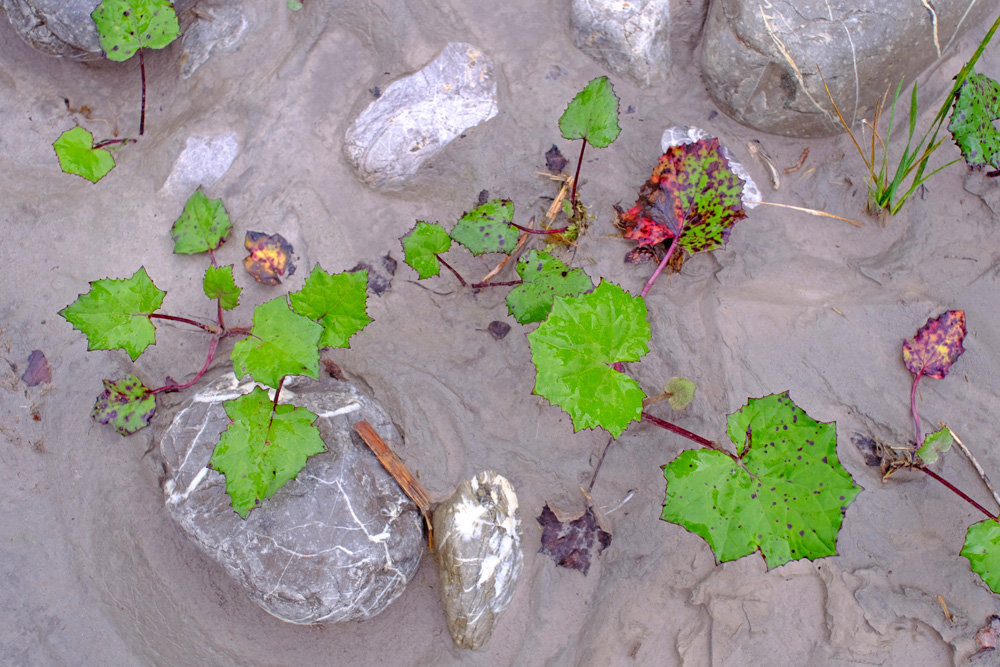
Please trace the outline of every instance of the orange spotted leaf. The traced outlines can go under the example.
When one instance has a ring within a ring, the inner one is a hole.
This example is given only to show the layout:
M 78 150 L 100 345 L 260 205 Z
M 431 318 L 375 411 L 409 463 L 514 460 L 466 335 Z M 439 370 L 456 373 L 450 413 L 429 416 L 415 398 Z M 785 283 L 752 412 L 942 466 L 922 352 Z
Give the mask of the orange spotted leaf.
M 273 286 L 280 284 L 280 276 L 293 275 L 295 268 L 292 259 L 293 247 L 279 234 L 269 235 L 258 232 L 248 231 L 245 240 L 245 247 L 250 253 L 244 260 L 244 266 L 247 272 L 256 280 L 261 283 Z
M 903 342 L 903 356 L 906 366 L 914 375 L 942 379 L 947 375 L 952 365 L 964 351 L 963 341 L 967 332 L 964 310 L 947 311 L 936 319 L 931 319 L 919 330 L 914 338 Z

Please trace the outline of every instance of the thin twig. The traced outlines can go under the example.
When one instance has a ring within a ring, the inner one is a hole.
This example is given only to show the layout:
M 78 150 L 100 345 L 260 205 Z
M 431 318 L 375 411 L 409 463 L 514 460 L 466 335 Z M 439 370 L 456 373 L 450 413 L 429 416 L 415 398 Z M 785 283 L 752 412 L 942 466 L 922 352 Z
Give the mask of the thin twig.
M 518 242 L 514 249 L 510 254 L 505 256 L 496 267 L 485 276 L 477 285 L 485 285 L 495 276 L 500 272 L 507 263 L 517 255 L 529 237 L 529 233 L 522 233 L 519 238 Z M 534 224 L 534 217 L 532 220 L 529 224 Z
M 614 439 L 612 436 L 607 442 L 602 452 L 589 484 L 585 493 L 588 494 L 593 490 L 597 475 L 601 468 L 607 452 Z
M 849 223 L 857 227 L 862 227 L 866 225 L 863 222 L 813 209 L 778 203 L 759 200 L 750 200 L 744 203 L 753 204 L 761 204 L 786 208 L 803 212 L 813 215 L 838 219 Z
M 977 460 L 956 434 L 948 427 L 944 423 L 940 423 L 941 426 L 948 429 L 949 433 L 972 464 L 990 491 L 995 501 L 1000 507 L 1000 495 Z

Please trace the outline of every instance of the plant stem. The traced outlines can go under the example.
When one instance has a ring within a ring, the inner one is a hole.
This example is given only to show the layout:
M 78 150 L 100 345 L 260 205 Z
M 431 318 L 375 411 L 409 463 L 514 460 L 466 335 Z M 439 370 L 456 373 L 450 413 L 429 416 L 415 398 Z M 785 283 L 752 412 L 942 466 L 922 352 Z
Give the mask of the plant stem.
M 517 280 L 513 281 L 493 282 L 485 282 L 477 283 L 470 286 L 475 289 L 494 286 L 515 286 L 523 284 L 523 280 Z
M 916 468 L 938 481 L 965 500 L 988 517 L 995 521 L 999 518 L 992 514 L 978 503 L 966 494 L 949 482 L 928 468 L 922 466 Z
M 531 234 L 542 235 L 550 235 L 559 234 L 568 231 L 569 227 L 565 227 L 558 229 L 545 229 L 537 230 L 524 227 L 510 221 L 509 225 L 523 232 Z
M 582 164 L 584 152 L 587 142 L 585 138 L 582 141 L 581 149 L 577 167 L 573 181 L 572 193 L 571 196 L 571 207 L 575 210 L 576 201 L 577 183 L 579 179 L 579 175 Z
M 154 318 L 180 322 L 191 325 L 213 334 L 219 335 L 223 333 L 223 331 L 216 330 L 216 328 L 190 319 L 162 314 L 153 313 L 146 316 L 150 319 Z
M 139 57 L 141 74 L 142 92 L 141 113 L 139 134 L 141 137 L 144 133 L 146 98 L 146 81 L 144 65 L 144 49 L 140 48 L 139 51 Z
M 950 434 L 961 450 L 971 462 L 985 484 L 990 491 L 995 501 L 1000 505 L 1000 495 L 979 463 L 968 448 L 964 444 L 954 432 L 943 423 L 940 426 L 947 428 Z
M 921 447 L 922 443 L 920 419 L 917 411 L 916 402 L 916 395 L 918 382 L 922 376 L 922 371 L 916 374 L 911 390 L 911 395 L 910 397 L 912 414 L 914 419 L 916 435 L 916 444 L 917 448 Z
M 608 440 L 605 446 L 600 457 L 589 484 L 587 491 L 588 494 L 592 492 L 596 479 L 597 475 L 601 468 L 607 452 L 610 446 L 614 441 L 613 437 Z
M 439 255 L 435 255 L 440 263 L 446 268 L 454 274 L 459 281 L 463 287 L 467 286 L 466 282 L 460 274 L 443 259 Z
M 108 139 L 94 144 L 93 148 L 96 149 L 102 148 L 106 146 L 117 144 L 126 144 L 130 142 L 134 142 L 135 140 L 131 138 L 124 138 L 122 139 Z
M 640 294 L 641 298 L 645 298 L 652 285 L 668 263 L 677 245 L 677 241 L 683 228 L 683 225 L 674 238 L 666 254 L 648 281 Z
M 174 391 L 178 391 L 189 388 L 197 382 L 207 370 L 213 359 L 220 339 L 220 336 L 213 336 L 209 349 L 206 361 L 201 369 L 192 380 L 184 384 L 180 384 L 174 383 L 152 390 L 153 394 L 166 391 L 170 392 Z
M 729 452 L 724 452 L 716 443 L 700 436 L 669 422 L 653 416 L 646 412 L 641 412 L 642 421 L 643 420 L 682 436 L 705 447 L 717 450 L 732 456 Z

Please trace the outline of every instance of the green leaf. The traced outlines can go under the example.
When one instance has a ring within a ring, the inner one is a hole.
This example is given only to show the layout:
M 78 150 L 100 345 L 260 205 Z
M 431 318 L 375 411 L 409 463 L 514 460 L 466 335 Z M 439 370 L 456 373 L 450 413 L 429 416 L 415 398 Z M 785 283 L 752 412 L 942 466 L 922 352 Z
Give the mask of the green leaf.
M 105 391 L 98 396 L 91 416 L 100 423 L 113 426 L 120 435 L 129 435 L 147 426 L 156 412 L 155 399 L 153 391 L 144 386 L 134 374 L 130 374 L 118 381 L 103 380 Z
M 903 354 L 904 362 L 910 372 L 917 376 L 939 379 L 946 377 L 952 365 L 964 351 L 963 342 L 967 332 L 965 314 L 963 310 L 946 311 L 936 319 L 931 319 L 919 330 L 914 338 L 903 342 Z
M 203 282 L 203 288 L 206 295 L 209 299 L 219 299 L 222 309 L 231 310 L 237 306 L 242 289 L 236 286 L 233 274 L 233 264 L 221 267 L 210 266 L 207 270 Z
M 287 8 L 293 11 L 298 11 L 303 8 L 303 4 L 298 0 L 289 0 L 286 4 Z
M 923 445 L 915 452 L 925 465 L 929 465 L 935 463 L 940 455 L 948 451 L 954 442 L 954 439 L 950 430 L 946 427 L 938 431 L 927 435 L 924 439 Z
M 746 217 L 741 200 L 743 182 L 730 168 L 716 137 L 687 144 L 670 147 L 661 157 L 649 180 L 639 189 L 639 197 L 634 207 L 620 214 L 620 221 L 625 227 L 624 237 L 636 241 L 641 245 L 653 245 L 677 237 L 679 246 L 691 254 L 723 248 L 735 223 Z
M 951 121 L 948 126 L 968 165 L 972 167 L 984 167 L 988 164 L 1000 170 L 1000 134 L 992 123 L 1000 117 L 1000 84 L 989 77 L 972 72 L 964 81 L 955 100 Z
M 816 422 L 795 404 L 786 393 L 748 400 L 748 405 L 729 416 L 728 433 L 739 454 L 734 457 L 717 450 L 687 450 L 663 468 L 667 486 L 662 519 L 680 525 L 707 540 L 719 562 L 731 561 L 760 550 L 769 569 L 798 558 L 814 559 L 836 554 L 836 541 L 846 507 L 860 491 L 836 456 L 836 424 Z
M 423 279 L 437 275 L 440 271 L 440 264 L 437 255 L 447 251 L 451 248 L 452 239 L 440 224 L 418 221 L 413 229 L 400 239 L 404 250 L 404 261 L 418 272 L 418 278 Z
M 987 519 L 969 527 L 964 545 L 960 555 L 968 559 L 972 570 L 977 573 L 994 593 L 1000 593 L 1000 525 L 995 520 Z
M 506 301 L 510 312 L 521 325 L 541 321 L 549 314 L 554 297 L 574 295 L 591 290 L 593 286 L 590 277 L 580 269 L 571 269 L 558 259 L 547 253 L 532 250 L 518 261 L 516 269 L 524 284 L 517 286 L 509 293 Z
M 635 381 L 610 365 L 617 362 L 636 361 L 646 353 L 650 332 L 644 300 L 629 294 L 616 285 L 603 280 L 593 292 L 575 297 L 556 297 L 548 318 L 533 332 L 528 335 L 533 362 L 537 371 L 534 393 L 561 407 L 571 416 L 575 430 L 600 426 L 608 430 L 616 437 L 633 421 L 640 419 L 644 394 Z
M 288 306 L 286 298 L 282 295 L 255 308 L 251 333 L 249 337 L 235 344 L 231 356 L 236 376 L 241 377 L 250 374 L 255 381 L 276 388 L 285 375 L 304 375 L 318 380 L 319 351 L 317 346 L 324 328 L 306 317 L 293 312 Z
M 79 175 L 94 183 L 98 182 L 104 176 L 115 167 L 115 161 L 110 152 L 102 148 L 93 148 L 93 135 L 87 130 L 78 126 L 63 132 L 53 145 L 63 172 Z
M 349 339 L 373 320 L 366 313 L 367 291 L 367 270 L 332 275 L 326 272 L 317 263 L 300 291 L 290 294 L 291 305 L 294 311 L 323 325 L 323 332 L 319 343 L 319 347 L 349 347 Z
M 681 377 L 674 377 L 667 382 L 664 389 L 665 393 L 669 394 L 668 401 L 671 407 L 675 410 L 682 410 L 690 404 L 693 399 L 696 388 L 696 384 L 688 379 Z
M 148 317 L 160 307 L 166 293 L 155 286 L 142 266 L 131 278 L 121 280 L 105 279 L 90 282 L 91 289 L 58 313 L 88 337 L 88 350 L 111 349 L 125 349 L 134 361 L 148 345 L 155 344 L 155 328 Z
M 104 0 L 91 14 L 99 34 L 100 44 L 107 58 L 114 61 L 124 61 L 129 59 L 141 48 L 162 49 L 179 36 L 180 32 L 177 18 L 171 2 L 167 0 Z
M 229 217 L 221 199 L 209 200 L 199 187 L 189 198 L 180 217 L 175 221 L 170 231 L 171 236 L 175 243 L 174 254 L 193 254 L 218 249 L 232 228 Z
M 618 124 L 618 114 L 619 98 L 615 95 L 612 85 L 605 75 L 591 81 L 569 104 L 559 120 L 559 126 L 563 137 L 569 140 L 582 139 L 596 148 L 606 147 L 617 138 L 621 130 Z
M 515 248 L 519 234 L 517 230 L 509 224 L 513 220 L 514 206 L 510 200 L 495 199 L 464 214 L 450 233 L 451 238 L 467 248 L 475 255 L 490 253 L 510 254 Z
M 232 421 L 216 446 L 210 466 L 226 477 L 226 487 L 233 509 L 244 519 L 261 500 L 272 497 L 277 490 L 300 472 L 309 457 L 324 450 L 325 446 L 318 430 L 314 425 L 317 415 L 303 408 L 285 404 L 274 406 L 266 391 L 257 386 L 249 394 L 223 404 L 227 414 Z

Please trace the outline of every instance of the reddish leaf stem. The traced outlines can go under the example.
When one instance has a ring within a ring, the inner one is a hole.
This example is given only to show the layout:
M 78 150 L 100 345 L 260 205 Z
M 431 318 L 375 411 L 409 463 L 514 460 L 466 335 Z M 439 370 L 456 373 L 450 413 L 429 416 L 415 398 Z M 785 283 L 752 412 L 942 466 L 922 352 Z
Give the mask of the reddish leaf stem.
M 917 467 L 916 469 L 920 470 L 939 482 L 958 495 L 995 522 L 999 518 L 992 514 L 969 496 L 933 471 L 926 467 Z
M 551 235 L 563 233 L 568 231 L 568 227 L 557 229 L 542 229 L 540 230 L 532 229 L 510 222 L 509 225 L 523 232 L 531 234 L 542 235 Z
M 577 182 L 578 184 L 580 170 L 582 165 L 583 157 L 587 142 L 585 137 L 582 141 L 582 145 L 574 178 L 571 197 L 571 207 L 575 210 L 576 202 Z
M 185 323 L 201 329 L 209 333 L 218 335 L 224 332 L 217 330 L 213 327 L 190 319 L 162 314 L 154 313 L 146 316 L 150 319 L 156 318 Z
M 126 144 L 130 142 L 134 142 L 137 140 L 130 138 L 125 138 L 121 139 L 109 139 L 101 141 L 93 145 L 93 148 L 96 149 L 102 148 L 106 146 L 117 144 Z
M 463 287 L 467 286 L 467 284 L 463 277 L 451 266 L 443 259 L 439 255 L 435 255 L 440 263 L 446 268 L 453 273 L 460 282 Z
M 523 284 L 523 280 L 517 280 L 513 281 L 493 282 L 487 282 L 477 283 L 470 286 L 475 289 L 494 286 L 515 286 Z
M 681 228 L 673 239 L 671 244 L 666 254 L 644 287 L 640 294 L 641 298 L 645 298 L 651 287 L 660 274 L 664 269 L 671 258 L 677 245 L 677 241 L 683 228 L 683 224 Z
M 653 416 L 646 412 L 641 412 L 642 421 L 643 420 L 661 427 L 674 433 L 691 440 L 703 446 L 722 451 L 716 443 L 700 436 L 669 422 Z
M 219 336 L 213 336 L 209 349 L 206 361 L 201 369 L 192 380 L 184 384 L 172 383 L 156 389 L 151 390 L 153 394 L 166 391 L 167 392 L 179 391 L 191 387 L 199 380 L 209 367 L 214 357 L 220 338 Z
M 918 449 L 922 444 L 920 419 L 917 411 L 916 402 L 916 395 L 918 383 L 922 376 L 922 370 L 916 374 L 912 387 L 910 399 L 911 403 L 911 409 L 914 420 L 916 433 L 916 442 Z
M 141 113 L 139 134 L 141 137 L 144 133 L 146 98 L 146 81 L 144 65 L 144 49 L 140 48 L 139 51 L 139 57 L 141 74 L 142 92 Z

